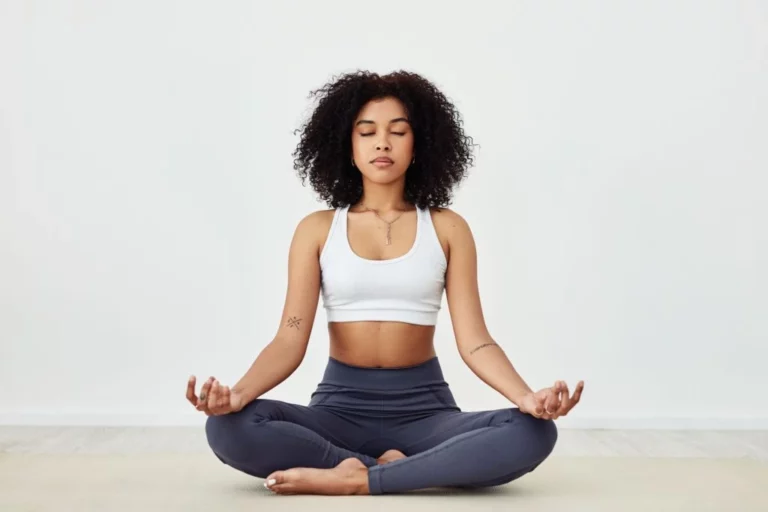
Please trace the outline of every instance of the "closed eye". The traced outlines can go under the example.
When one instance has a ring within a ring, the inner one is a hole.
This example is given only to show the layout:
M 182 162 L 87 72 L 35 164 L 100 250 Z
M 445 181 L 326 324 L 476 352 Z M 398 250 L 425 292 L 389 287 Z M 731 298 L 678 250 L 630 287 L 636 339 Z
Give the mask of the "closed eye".
M 392 132 L 392 134 L 400 136 L 403 136 L 407 133 L 403 132 Z M 363 137 L 374 135 L 374 133 L 367 133 L 365 134 L 359 134 Z

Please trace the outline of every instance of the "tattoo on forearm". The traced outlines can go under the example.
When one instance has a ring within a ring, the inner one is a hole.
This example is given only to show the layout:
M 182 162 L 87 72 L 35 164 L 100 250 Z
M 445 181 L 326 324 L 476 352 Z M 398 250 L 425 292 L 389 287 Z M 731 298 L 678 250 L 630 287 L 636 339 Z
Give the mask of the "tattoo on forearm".
M 302 319 L 300 319 L 296 317 L 291 317 L 290 319 L 289 317 L 287 324 L 289 328 L 292 327 L 299 329 L 299 325 Z
M 495 346 L 498 344 L 494 343 L 486 343 L 476 347 L 470 351 L 470 355 L 471 355 L 478 350 L 479 350 L 485 347 L 491 346 Z

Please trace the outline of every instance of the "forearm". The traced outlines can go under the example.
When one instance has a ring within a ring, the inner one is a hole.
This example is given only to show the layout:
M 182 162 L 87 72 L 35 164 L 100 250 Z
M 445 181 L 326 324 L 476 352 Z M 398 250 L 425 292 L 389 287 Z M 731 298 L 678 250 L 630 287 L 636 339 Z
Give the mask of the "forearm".
M 275 387 L 289 377 L 299 366 L 305 354 L 305 348 L 295 343 L 276 338 L 265 347 L 257 357 L 243 377 L 231 389 L 241 393 L 246 404 L 252 401 Z
M 532 391 L 515 369 L 500 346 L 493 339 L 489 338 L 460 348 L 460 355 L 469 368 L 486 384 L 500 393 L 517 406 L 521 398 Z

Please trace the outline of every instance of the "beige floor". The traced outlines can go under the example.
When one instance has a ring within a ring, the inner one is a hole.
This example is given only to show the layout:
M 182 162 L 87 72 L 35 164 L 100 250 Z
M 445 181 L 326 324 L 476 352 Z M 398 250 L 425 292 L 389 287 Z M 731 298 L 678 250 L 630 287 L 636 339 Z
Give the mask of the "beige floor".
M 746 459 L 646 458 L 630 457 L 552 457 L 536 471 L 514 483 L 480 492 L 462 493 L 433 489 L 415 492 L 408 495 L 336 497 L 312 496 L 277 496 L 264 489 L 260 480 L 235 472 L 204 454 L 114 454 L 0 454 L 0 511 L 24 511 L 200 511 L 345 510 L 395 510 L 405 512 L 419 509 L 447 511 L 460 510 L 580 511 L 768 511 L 768 466 L 764 462 Z
M 0 427 L 0 512 L 75 511 L 204 511 L 339 510 L 395 510 L 403 512 L 419 509 L 447 511 L 457 510 L 552 511 L 768 511 L 768 487 L 767 432 L 562 431 L 556 451 L 538 470 L 511 484 L 471 494 L 433 489 L 395 496 L 326 497 L 318 496 L 276 496 L 263 488 L 261 480 L 246 476 L 221 464 L 206 450 L 198 429 L 157 429 Z

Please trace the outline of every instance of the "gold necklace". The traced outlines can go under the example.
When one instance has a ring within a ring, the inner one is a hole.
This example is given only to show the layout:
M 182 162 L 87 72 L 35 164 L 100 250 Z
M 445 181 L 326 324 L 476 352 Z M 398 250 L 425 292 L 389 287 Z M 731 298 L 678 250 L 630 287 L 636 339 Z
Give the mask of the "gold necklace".
M 391 225 L 399 219 L 405 212 L 402 213 L 396 218 L 392 221 L 387 221 L 380 216 L 376 210 L 363 206 L 367 209 L 364 211 L 371 211 L 381 220 L 387 224 L 387 228 L 386 239 L 385 245 L 391 245 Z

